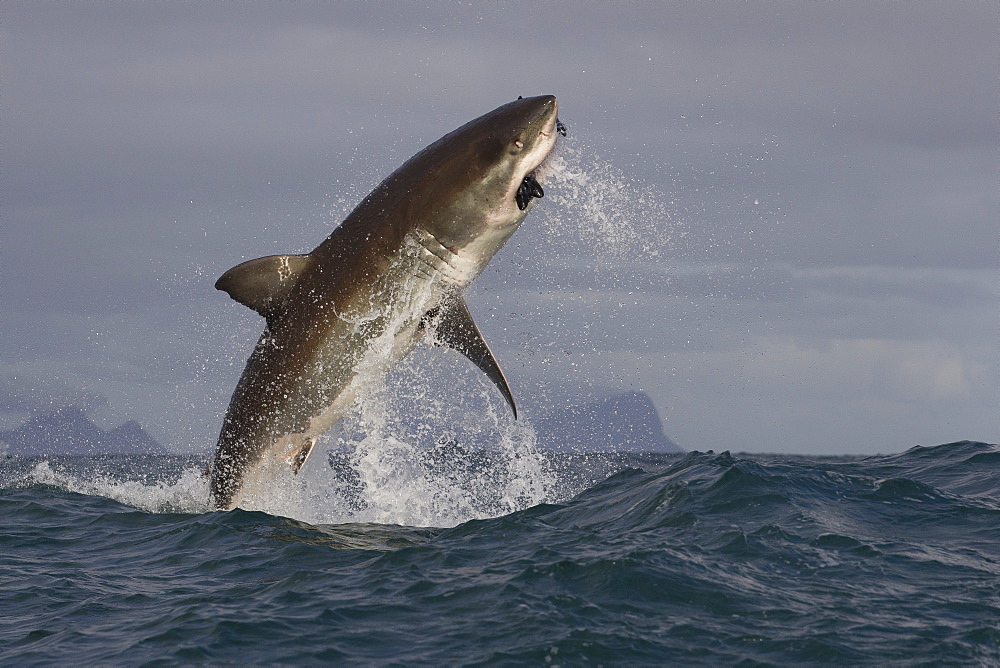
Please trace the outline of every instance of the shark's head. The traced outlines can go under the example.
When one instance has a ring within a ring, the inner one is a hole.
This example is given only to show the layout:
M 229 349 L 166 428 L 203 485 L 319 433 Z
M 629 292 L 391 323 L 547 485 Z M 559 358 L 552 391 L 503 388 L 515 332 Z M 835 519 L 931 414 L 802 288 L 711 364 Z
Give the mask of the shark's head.
M 464 126 L 457 132 L 466 131 L 470 148 L 476 158 L 474 171 L 484 187 L 503 186 L 502 204 L 508 206 L 512 204 L 520 211 L 526 211 L 534 198 L 541 197 L 543 193 L 534 173 L 554 148 L 559 127 L 557 117 L 558 105 L 555 96 L 547 95 L 528 98 L 522 98 L 502 106 Z
M 492 161 L 492 169 L 501 171 L 504 178 L 519 186 L 524 177 L 534 172 L 554 148 L 558 132 L 557 121 L 558 102 L 554 96 L 546 95 L 529 98 L 522 98 L 502 106 L 479 119 L 487 131 L 488 139 L 484 137 L 481 146 L 482 156 Z M 490 149 L 496 152 L 492 156 Z
M 521 99 L 505 104 L 450 133 L 425 149 L 400 170 L 423 175 L 419 183 L 412 183 L 415 205 L 425 210 L 424 226 L 443 246 L 474 260 L 481 269 L 521 223 L 536 198 L 543 197 L 542 187 L 536 177 L 536 171 L 555 146 L 557 135 L 565 131 L 557 121 L 557 101 L 554 96 L 547 95 Z

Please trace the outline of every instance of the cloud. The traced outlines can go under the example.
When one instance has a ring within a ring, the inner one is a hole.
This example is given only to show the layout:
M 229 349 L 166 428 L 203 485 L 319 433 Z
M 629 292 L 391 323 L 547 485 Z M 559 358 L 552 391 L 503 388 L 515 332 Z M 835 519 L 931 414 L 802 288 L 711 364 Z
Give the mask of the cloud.
M 4 389 L 4 411 L 89 400 L 71 385 L 92 386 L 136 417 L 201 444 L 213 441 L 218 418 L 260 325 L 211 288 L 216 276 L 243 258 L 311 249 L 387 173 L 443 133 L 517 94 L 555 93 L 571 134 L 562 145 L 565 171 L 545 184 L 546 197 L 470 291 L 470 304 L 508 371 L 537 384 L 539 403 L 563 386 L 570 392 L 614 393 L 639 379 L 670 415 L 672 436 L 709 447 L 741 439 L 747 447 L 820 430 L 830 451 L 839 448 L 830 407 L 856 417 L 850 438 L 909 443 L 951 421 L 951 441 L 993 414 L 996 376 L 997 123 L 995 3 L 885 5 L 861 3 L 404 4 L 56 4 L 13 1 L 4 6 L 2 146 L 0 280 L 5 286 L 0 352 L 9 369 L 41 389 Z M 915 426 L 894 441 L 891 433 L 906 418 Z M 156 400 L 176 386 L 175 410 Z
M 880 301 L 891 299 L 946 309 L 959 309 L 1000 304 L 1000 292 L 995 283 L 995 275 L 991 272 L 979 270 L 947 270 L 931 268 L 906 269 L 877 266 L 849 266 L 809 269 L 792 269 L 789 275 L 803 290 L 857 300 Z
M 922 341 L 879 339 L 832 339 L 820 343 L 769 337 L 759 340 L 760 353 L 746 358 L 745 367 L 747 375 L 768 384 L 780 383 L 786 386 L 794 386 L 799 393 L 809 393 L 827 400 L 850 396 L 865 397 L 903 404 L 921 401 L 960 400 L 985 391 L 989 385 L 986 366 L 968 359 L 962 352 L 940 341 Z

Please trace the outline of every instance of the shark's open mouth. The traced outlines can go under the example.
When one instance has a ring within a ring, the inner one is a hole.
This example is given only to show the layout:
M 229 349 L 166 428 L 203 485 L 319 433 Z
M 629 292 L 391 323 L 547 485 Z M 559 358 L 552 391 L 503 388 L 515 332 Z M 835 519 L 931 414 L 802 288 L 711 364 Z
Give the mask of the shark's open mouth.
M 515 195 L 515 199 L 519 209 L 523 211 L 528 205 L 533 198 L 541 198 L 545 195 L 543 189 L 536 177 L 539 167 L 525 176 Z M 556 133 L 564 137 L 567 136 L 567 127 L 562 121 L 556 118 Z M 543 164 L 539 166 L 543 168 L 545 164 L 543 160 Z
M 536 179 L 534 171 L 525 176 L 516 193 L 515 199 L 519 209 L 524 210 L 532 198 L 541 198 L 545 195 L 541 186 Z

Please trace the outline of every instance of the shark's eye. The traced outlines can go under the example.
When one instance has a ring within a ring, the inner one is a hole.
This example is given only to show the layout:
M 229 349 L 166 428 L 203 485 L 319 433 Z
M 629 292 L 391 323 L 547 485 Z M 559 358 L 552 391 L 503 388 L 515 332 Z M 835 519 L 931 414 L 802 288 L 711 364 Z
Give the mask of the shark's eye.
M 515 140 L 514 143 L 515 148 L 519 149 L 519 150 L 523 148 L 523 144 L 524 143 L 519 140 Z

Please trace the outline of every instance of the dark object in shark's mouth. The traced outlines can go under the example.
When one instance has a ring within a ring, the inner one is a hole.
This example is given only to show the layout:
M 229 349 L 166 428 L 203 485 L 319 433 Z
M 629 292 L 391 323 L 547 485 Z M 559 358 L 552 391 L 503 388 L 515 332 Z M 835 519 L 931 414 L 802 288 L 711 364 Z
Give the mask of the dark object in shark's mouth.
M 568 136 L 567 135 L 568 129 L 566 125 L 562 121 L 557 118 L 556 121 L 556 129 L 557 133 L 564 137 Z
M 525 176 L 516 193 L 515 199 L 519 209 L 524 210 L 532 198 L 540 198 L 544 196 L 544 192 L 541 186 L 536 179 L 533 171 Z

